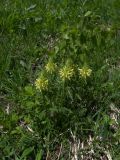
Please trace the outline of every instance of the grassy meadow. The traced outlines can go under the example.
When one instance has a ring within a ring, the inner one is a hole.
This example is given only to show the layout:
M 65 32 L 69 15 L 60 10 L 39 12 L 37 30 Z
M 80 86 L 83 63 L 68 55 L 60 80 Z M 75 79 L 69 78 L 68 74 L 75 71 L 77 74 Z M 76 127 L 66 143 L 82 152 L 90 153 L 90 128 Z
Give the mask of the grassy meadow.
M 1 0 L 0 3 L 0 159 L 3 160 L 120 160 L 120 0 Z

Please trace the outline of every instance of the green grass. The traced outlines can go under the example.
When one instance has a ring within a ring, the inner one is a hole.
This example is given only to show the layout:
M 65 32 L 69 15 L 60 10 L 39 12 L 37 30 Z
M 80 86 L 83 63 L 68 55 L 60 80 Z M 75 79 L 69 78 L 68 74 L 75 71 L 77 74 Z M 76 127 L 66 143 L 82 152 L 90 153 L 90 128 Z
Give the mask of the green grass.
M 99 159 L 104 152 L 103 150 L 109 150 L 110 154 L 114 160 L 119 160 L 120 154 L 120 150 L 119 146 L 120 140 L 120 117 L 119 113 L 120 99 L 120 12 L 120 1 L 118 0 L 57 0 L 8 0 L 0 2 L 0 135 L 0 157 L 4 160 L 8 159 L 13 160 L 31 159 L 42 160 L 43 154 L 50 152 L 51 159 L 55 160 L 57 149 L 63 144 L 63 149 L 59 159 L 69 159 L 69 140 L 72 144 L 71 131 L 76 135 L 76 138 L 86 143 L 89 134 L 95 138 L 94 147 L 95 154 L 93 159 Z M 58 71 L 52 76 L 45 73 L 45 76 L 49 79 L 50 83 L 48 92 L 41 93 L 35 89 L 35 81 L 44 70 L 44 66 L 47 62 L 49 58 L 52 58 L 58 66 Z M 75 78 L 63 84 L 58 75 L 59 69 L 63 67 L 68 59 L 72 60 L 73 66 L 75 65 Z M 81 67 L 86 64 L 92 69 L 92 75 L 86 81 L 79 79 L 77 67 Z M 117 129 L 111 129 L 111 124 L 116 124 L 109 116 L 113 113 L 117 114 Z M 110 105 L 112 104 L 118 111 L 111 111 Z M 103 137 L 102 142 L 95 137 Z M 8 115 L 6 109 L 10 110 Z M 32 128 L 33 132 L 28 128 Z M 102 148 L 101 150 L 98 146 Z

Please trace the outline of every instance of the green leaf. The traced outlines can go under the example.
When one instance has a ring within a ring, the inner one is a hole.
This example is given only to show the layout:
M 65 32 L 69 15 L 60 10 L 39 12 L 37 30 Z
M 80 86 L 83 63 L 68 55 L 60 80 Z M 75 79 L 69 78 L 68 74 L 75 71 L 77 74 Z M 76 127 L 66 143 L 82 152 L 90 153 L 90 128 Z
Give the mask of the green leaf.
M 35 160 L 41 160 L 42 158 L 42 151 L 41 150 L 37 153 L 36 158 Z
M 92 12 L 91 11 L 87 11 L 84 16 L 86 17 L 90 16 Z
M 15 160 L 21 160 L 16 156 L 15 156 Z
M 30 108 L 34 107 L 35 105 L 35 103 L 31 101 L 27 101 L 26 104 L 27 107 Z
M 67 33 L 63 35 L 64 40 L 65 39 L 69 39 L 69 37 Z
M 30 147 L 24 150 L 22 155 L 20 159 L 21 159 L 21 160 L 29 155 L 34 149 L 34 147 Z
M 29 11 L 35 9 L 37 5 L 35 4 L 33 5 L 32 5 L 28 8 L 25 10 Z
M 33 95 L 34 94 L 33 87 L 28 85 L 28 86 L 25 87 L 25 90 L 26 94 L 31 95 Z

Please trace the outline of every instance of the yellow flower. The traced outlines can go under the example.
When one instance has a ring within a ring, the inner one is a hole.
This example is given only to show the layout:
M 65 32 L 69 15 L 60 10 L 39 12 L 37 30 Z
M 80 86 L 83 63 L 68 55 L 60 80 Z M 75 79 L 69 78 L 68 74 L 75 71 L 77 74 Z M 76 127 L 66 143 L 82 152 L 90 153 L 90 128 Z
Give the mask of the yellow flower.
M 36 79 L 35 83 L 36 89 L 41 90 L 39 91 L 46 90 L 47 90 L 48 86 L 48 81 L 43 75 L 41 76 L 40 77 Z
M 50 73 L 54 72 L 56 68 L 56 64 L 54 63 L 50 60 L 49 61 L 46 65 L 45 67 L 46 71 Z
M 80 69 L 79 68 L 80 74 L 81 76 L 86 79 L 87 76 L 88 78 L 91 74 L 92 70 L 90 68 L 84 67 Z
M 74 69 L 71 67 L 66 65 L 61 69 L 60 69 L 59 73 L 62 80 L 65 81 L 66 79 L 70 80 L 74 73 Z

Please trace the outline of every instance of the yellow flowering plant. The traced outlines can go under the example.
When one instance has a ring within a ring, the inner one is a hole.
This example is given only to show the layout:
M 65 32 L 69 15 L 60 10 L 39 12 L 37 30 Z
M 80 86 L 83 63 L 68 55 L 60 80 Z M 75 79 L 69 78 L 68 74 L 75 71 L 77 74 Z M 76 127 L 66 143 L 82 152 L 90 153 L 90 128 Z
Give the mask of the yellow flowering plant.
M 35 84 L 36 89 L 40 90 L 41 91 L 49 89 L 48 88 L 48 79 L 46 78 L 42 75 L 36 79 Z
M 91 69 L 85 66 L 83 66 L 83 67 L 78 69 L 81 77 L 85 78 L 85 79 L 91 75 L 92 71 Z
M 1 15 L 0 24 L 0 79 L 0 154 L 1 160 L 24 159 L 33 160 L 52 159 L 50 160 L 81 159 L 93 159 L 97 160 L 102 159 L 107 159 L 120 160 L 120 147 L 118 147 L 120 140 L 120 118 L 119 114 L 120 98 L 120 19 L 120 0 L 108 0 L 104 1 L 96 0 L 35 0 L 31 1 L 27 0 L 23 1 L 17 0 L 0 0 L 0 11 Z
M 64 67 L 60 69 L 59 74 L 60 74 L 60 78 L 64 81 L 68 79 L 69 81 L 71 79 L 74 73 L 74 70 L 72 66 L 65 65 Z
M 47 72 L 52 74 L 55 70 L 57 66 L 54 62 L 50 59 L 46 65 L 45 64 L 45 68 Z

